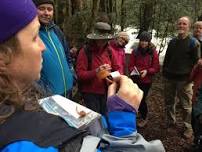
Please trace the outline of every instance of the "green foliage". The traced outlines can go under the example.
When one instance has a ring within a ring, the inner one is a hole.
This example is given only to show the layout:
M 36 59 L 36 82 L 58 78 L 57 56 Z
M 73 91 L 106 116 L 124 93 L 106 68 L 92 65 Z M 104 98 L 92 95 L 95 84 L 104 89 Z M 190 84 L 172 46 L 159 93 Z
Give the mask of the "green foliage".
M 125 16 L 127 19 L 125 25 L 126 27 L 131 25 L 133 26 L 137 26 L 137 28 L 140 24 L 139 20 L 139 16 L 143 15 L 141 11 L 141 7 L 145 4 L 152 3 L 153 7 L 152 19 L 152 23 L 150 25 L 150 29 L 154 29 L 157 30 L 158 36 L 163 36 L 166 29 L 167 27 L 167 35 L 172 35 L 175 31 L 175 24 L 177 19 L 181 16 L 190 16 L 190 18 L 194 21 L 198 20 L 197 19 L 202 13 L 202 2 L 201 0 L 192 0 L 194 1 L 186 0 L 177 0 L 179 1 L 173 0 L 152 0 L 154 1 L 148 0 L 141 0 L 143 1 L 135 0 L 126 0 L 125 5 L 127 12 L 127 16 Z
M 111 18 L 112 25 L 121 25 L 123 29 L 130 26 L 133 27 L 137 27 L 141 28 L 144 24 L 150 30 L 154 29 L 157 31 L 156 36 L 161 37 L 173 36 L 175 33 L 175 24 L 177 20 L 180 16 L 190 16 L 195 22 L 199 16 L 202 15 L 202 0 L 118 0 L 114 0 L 109 3 L 109 0 L 100 0 L 100 3 L 104 3 L 108 8 L 112 8 L 112 12 L 106 12 Z M 80 0 L 82 2 L 83 8 L 78 11 L 71 14 L 66 14 L 69 13 L 61 10 L 73 7 L 68 5 L 67 1 L 73 3 L 77 3 L 74 1 L 79 1 L 79 0 L 56 0 L 57 4 L 58 4 L 57 9 L 58 15 L 57 21 L 63 28 L 68 37 L 72 39 L 76 39 L 78 41 L 84 41 L 86 34 L 90 32 L 92 25 L 93 18 L 92 13 L 93 0 Z M 151 12 L 145 13 L 148 10 L 143 9 L 147 6 Z M 114 6 L 109 6 L 109 4 L 112 5 Z

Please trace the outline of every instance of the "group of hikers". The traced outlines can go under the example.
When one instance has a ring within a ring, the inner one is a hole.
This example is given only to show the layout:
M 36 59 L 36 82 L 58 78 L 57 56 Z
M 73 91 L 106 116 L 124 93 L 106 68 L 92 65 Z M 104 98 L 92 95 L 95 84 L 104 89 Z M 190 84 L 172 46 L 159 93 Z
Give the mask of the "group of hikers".
M 92 33 L 87 35 L 87 41 L 78 52 L 76 48 L 70 49 L 64 34 L 58 26 L 53 22 L 55 5 L 53 0 L 24 0 L 16 1 L 0 0 L 0 17 L 3 22 L 0 25 L 0 150 L 3 152 L 17 151 L 22 152 L 59 152 L 75 152 L 79 151 L 84 152 L 113 152 L 117 151 L 130 152 L 164 152 L 165 150 L 161 141 L 157 140 L 149 142 L 144 139 L 137 131 L 137 127 L 144 127 L 149 120 L 148 117 L 147 96 L 152 84 L 153 76 L 160 71 L 159 57 L 155 45 L 151 42 L 152 36 L 150 32 L 144 31 L 138 36 L 140 42 L 133 48 L 127 65 L 124 48 L 130 39 L 128 34 L 123 31 L 114 36 L 110 24 L 106 20 L 98 19 L 95 24 Z M 164 89 L 167 129 L 175 126 L 178 120 L 176 118 L 176 103 L 180 103 L 183 110 L 183 114 L 184 130 L 183 137 L 189 139 L 194 135 L 193 151 L 202 151 L 202 60 L 201 56 L 202 50 L 202 21 L 197 21 L 194 25 L 193 35 L 190 34 L 191 26 L 191 19 L 187 16 L 183 16 L 178 19 L 176 24 L 177 36 L 171 39 L 168 45 L 163 64 L 162 71 L 164 79 Z M 82 93 L 83 105 L 101 114 L 106 121 L 108 133 L 104 133 L 98 137 L 90 134 L 88 131 L 73 128 L 66 123 L 62 118 L 45 112 L 39 105 L 38 100 L 41 98 L 57 94 L 61 95 L 72 100 L 72 91 L 74 84 L 78 84 L 78 91 Z M 110 72 L 114 72 L 117 71 L 121 74 L 116 78 L 109 79 Z M 71 55 L 76 56 L 76 62 L 73 66 Z M 128 76 L 126 76 L 126 68 L 128 71 Z

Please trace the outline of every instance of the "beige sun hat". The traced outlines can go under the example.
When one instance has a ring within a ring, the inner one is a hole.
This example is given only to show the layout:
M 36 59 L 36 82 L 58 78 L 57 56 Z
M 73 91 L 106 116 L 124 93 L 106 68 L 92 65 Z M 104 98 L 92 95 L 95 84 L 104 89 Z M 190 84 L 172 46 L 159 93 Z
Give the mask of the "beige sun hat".
M 111 30 L 111 26 L 107 23 L 103 22 L 97 22 L 96 24 L 95 22 L 94 31 L 86 36 L 88 37 L 86 38 L 95 40 L 106 39 L 113 39 L 114 37 L 111 33 L 110 35 Z

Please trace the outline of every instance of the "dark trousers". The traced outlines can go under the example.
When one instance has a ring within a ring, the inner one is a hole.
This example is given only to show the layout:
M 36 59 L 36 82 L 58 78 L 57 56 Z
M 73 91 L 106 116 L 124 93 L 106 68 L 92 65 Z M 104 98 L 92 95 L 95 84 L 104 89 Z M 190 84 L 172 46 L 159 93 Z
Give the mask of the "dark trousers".
M 151 87 L 151 83 L 148 84 L 144 83 L 137 83 L 137 84 L 139 87 L 144 93 L 144 94 L 139 107 L 139 111 L 141 115 L 142 119 L 146 120 L 145 119 L 147 118 L 148 110 L 147 103 L 146 102 L 146 98 L 148 94 L 149 90 Z
M 106 95 L 97 94 L 91 93 L 83 93 L 83 97 L 85 106 L 92 110 L 97 112 L 103 115 L 106 115 L 106 99 L 107 101 Z
M 192 118 L 191 122 L 194 134 L 194 142 L 196 146 L 197 149 L 201 149 L 199 150 L 202 151 L 202 123 L 200 119 L 199 120 L 199 116 L 195 117 L 193 113 L 193 110 L 192 113 Z

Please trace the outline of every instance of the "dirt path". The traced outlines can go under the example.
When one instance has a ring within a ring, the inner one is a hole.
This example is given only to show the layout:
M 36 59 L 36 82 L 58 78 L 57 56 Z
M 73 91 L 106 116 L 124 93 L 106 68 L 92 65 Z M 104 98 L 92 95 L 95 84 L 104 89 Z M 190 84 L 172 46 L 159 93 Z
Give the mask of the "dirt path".
M 155 77 L 153 85 L 148 97 L 147 101 L 149 110 L 149 116 L 148 114 L 149 121 L 146 127 L 138 130 L 147 140 L 159 139 L 162 141 L 167 152 L 187 152 L 191 151 L 189 149 L 192 143 L 192 139 L 188 140 L 182 138 L 183 130 L 183 125 L 180 114 L 181 112 L 179 106 L 177 106 L 177 117 L 178 123 L 175 127 L 169 128 L 166 127 L 165 119 L 165 115 L 163 95 L 163 83 L 162 76 L 159 74 L 155 76 Z

